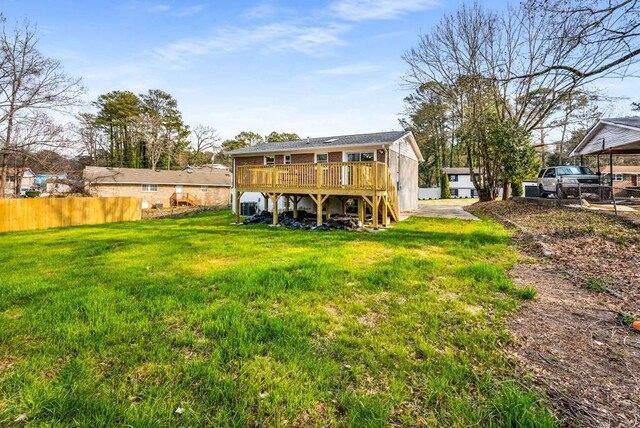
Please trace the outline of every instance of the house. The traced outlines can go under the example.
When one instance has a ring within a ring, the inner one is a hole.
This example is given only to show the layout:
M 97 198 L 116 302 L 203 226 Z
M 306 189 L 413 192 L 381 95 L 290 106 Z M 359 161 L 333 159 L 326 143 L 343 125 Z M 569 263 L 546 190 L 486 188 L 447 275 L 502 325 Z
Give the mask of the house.
M 452 198 L 477 198 L 478 194 L 473 183 L 469 167 L 443 167 L 443 173 L 447 175 L 449 180 L 449 186 Z M 480 173 L 476 167 L 475 174 Z
M 333 214 L 345 214 L 347 205 L 356 204 L 360 220 L 364 221 L 366 212 L 375 213 L 372 217 L 373 226 L 377 227 L 381 216 L 383 225 L 388 224 L 388 217 L 398 222 L 400 212 L 417 208 L 418 164 L 423 159 L 412 132 L 404 131 L 335 136 L 267 143 L 230 151 L 225 154 L 233 159 L 233 181 L 234 209 L 238 223 L 241 203 L 255 201 L 260 198 L 265 210 L 273 206 L 273 223 L 277 224 L 277 213 L 280 208 L 293 206 L 293 215 L 297 217 L 297 209 L 316 211 L 318 225 L 323 223 L 323 210 L 328 218 Z
M 614 174 L 613 167 L 613 155 L 640 154 L 640 117 L 621 117 L 619 118 L 607 118 L 601 119 L 593 126 L 589 130 L 571 153 L 570 157 L 580 156 L 580 164 L 584 165 L 583 156 L 595 156 L 597 159 L 597 172 Z M 601 170 L 600 156 L 609 156 L 609 161 L 605 171 Z
M 78 190 L 78 185 L 70 180 L 63 178 L 57 178 L 53 177 L 47 179 L 43 187 L 39 187 L 45 192 L 42 196 L 46 195 L 55 195 L 68 194 Z
M 227 170 L 228 172 L 229 168 L 227 166 L 220 164 L 203 164 L 205 165 L 197 166 L 188 166 L 183 169 L 183 171 L 187 171 L 204 172 L 210 171 L 216 169 Z
M 19 168 L 9 167 L 7 170 L 7 178 L 4 184 L 4 193 L 5 197 L 18 196 L 24 196 L 25 192 L 35 186 L 35 175 L 30 168 Z
M 36 173 L 34 180 L 34 185 L 42 190 L 46 190 L 47 186 L 47 181 L 50 179 L 60 179 L 62 180 L 67 179 L 67 174 L 62 172 L 58 173 Z
M 613 178 L 612 182 L 615 187 L 636 187 L 640 186 L 640 166 L 632 165 L 613 165 Z M 607 176 L 609 176 L 611 172 L 607 172 Z
M 143 208 L 155 206 L 161 207 L 185 205 L 224 206 L 229 204 L 231 181 L 231 175 L 229 171 L 217 169 L 205 172 L 198 172 L 125 168 L 93 167 L 86 167 L 83 172 L 83 178 L 86 191 L 92 195 L 99 196 L 130 196 L 142 198 Z

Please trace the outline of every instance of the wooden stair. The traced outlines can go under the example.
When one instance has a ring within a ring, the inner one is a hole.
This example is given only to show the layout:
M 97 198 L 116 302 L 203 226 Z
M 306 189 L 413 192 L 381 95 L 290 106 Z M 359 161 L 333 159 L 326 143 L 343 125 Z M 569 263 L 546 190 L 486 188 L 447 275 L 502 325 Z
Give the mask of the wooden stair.
M 392 176 L 391 177 L 391 173 L 387 168 L 387 174 L 388 174 L 386 182 L 387 184 L 387 198 L 384 200 L 388 207 L 390 214 L 394 222 L 399 222 L 399 200 L 395 183 Z
M 178 194 L 174 192 L 170 198 L 170 204 L 172 207 L 187 206 L 195 206 L 199 205 L 197 198 L 192 195 L 188 193 L 184 193 Z

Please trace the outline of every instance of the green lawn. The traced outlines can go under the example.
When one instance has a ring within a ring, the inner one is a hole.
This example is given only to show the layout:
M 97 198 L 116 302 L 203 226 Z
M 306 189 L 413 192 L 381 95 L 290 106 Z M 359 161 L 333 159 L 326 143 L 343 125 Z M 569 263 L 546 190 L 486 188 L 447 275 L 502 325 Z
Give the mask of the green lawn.
M 553 426 L 555 421 L 536 393 L 528 389 L 502 350 L 509 341 L 503 319 L 517 307 L 519 298 L 531 297 L 530 290 L 516 290 L 504 272 L 517 258 L 509 245 L 510 233 L 493 223 L 432 219 L 410 219 L 387 232 L 367 233 L 295 231 L 264 226 L 232 226 L 229 211 L 190 217 L 0 235 L 0 425 L 57 426 L 379 426 L 396 425 L 497 426 Z

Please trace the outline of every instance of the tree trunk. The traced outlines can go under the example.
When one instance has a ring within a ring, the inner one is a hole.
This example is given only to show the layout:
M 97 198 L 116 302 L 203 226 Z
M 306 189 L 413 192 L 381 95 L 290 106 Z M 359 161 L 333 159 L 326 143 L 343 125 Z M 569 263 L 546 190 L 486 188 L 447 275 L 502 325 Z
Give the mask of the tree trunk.
M 505 181 L 503 183 L 503 193 L 502 200 L 507 200 L 510 196 L 510 191 L 511 187 L 509 182 Z
M 11 101 L 9 108 L 10 111 L 7 122 L 7 129 L 6 131 L 4 149 L 2 155 L 2 175 L 0 183 L 0 197 L 3 198 L 5 197 L 5 185 L 7 177 L 7 166 L 6 161 L 8 154 L 8 150 L 10 146 L 13 129 L 13 113 L 15 102 L 15 95 Z

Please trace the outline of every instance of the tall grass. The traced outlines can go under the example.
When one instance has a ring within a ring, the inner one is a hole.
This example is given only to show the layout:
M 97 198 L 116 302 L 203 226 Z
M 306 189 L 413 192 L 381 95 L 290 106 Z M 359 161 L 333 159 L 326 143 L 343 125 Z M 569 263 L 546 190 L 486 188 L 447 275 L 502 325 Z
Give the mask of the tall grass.
M 554 426 L 554 419 L 535 393 L 519 385 L 518 377 L 502 350 L 509 341 L 502 319 L 529 293 L 514 288 L 505 271 L 515 260 L 508 232 L 493 223 L 430 219 L 410 219 L 387 231 L 375 234 L 364 233 L 296 231 L 262 226 L 232 226 L 228 211 L 194 217 L 0 235 L 0 426 L 28 424 L 35 426 L 260 426 L 311 425 L 372 426 L 404 425 L 483 426 Z

